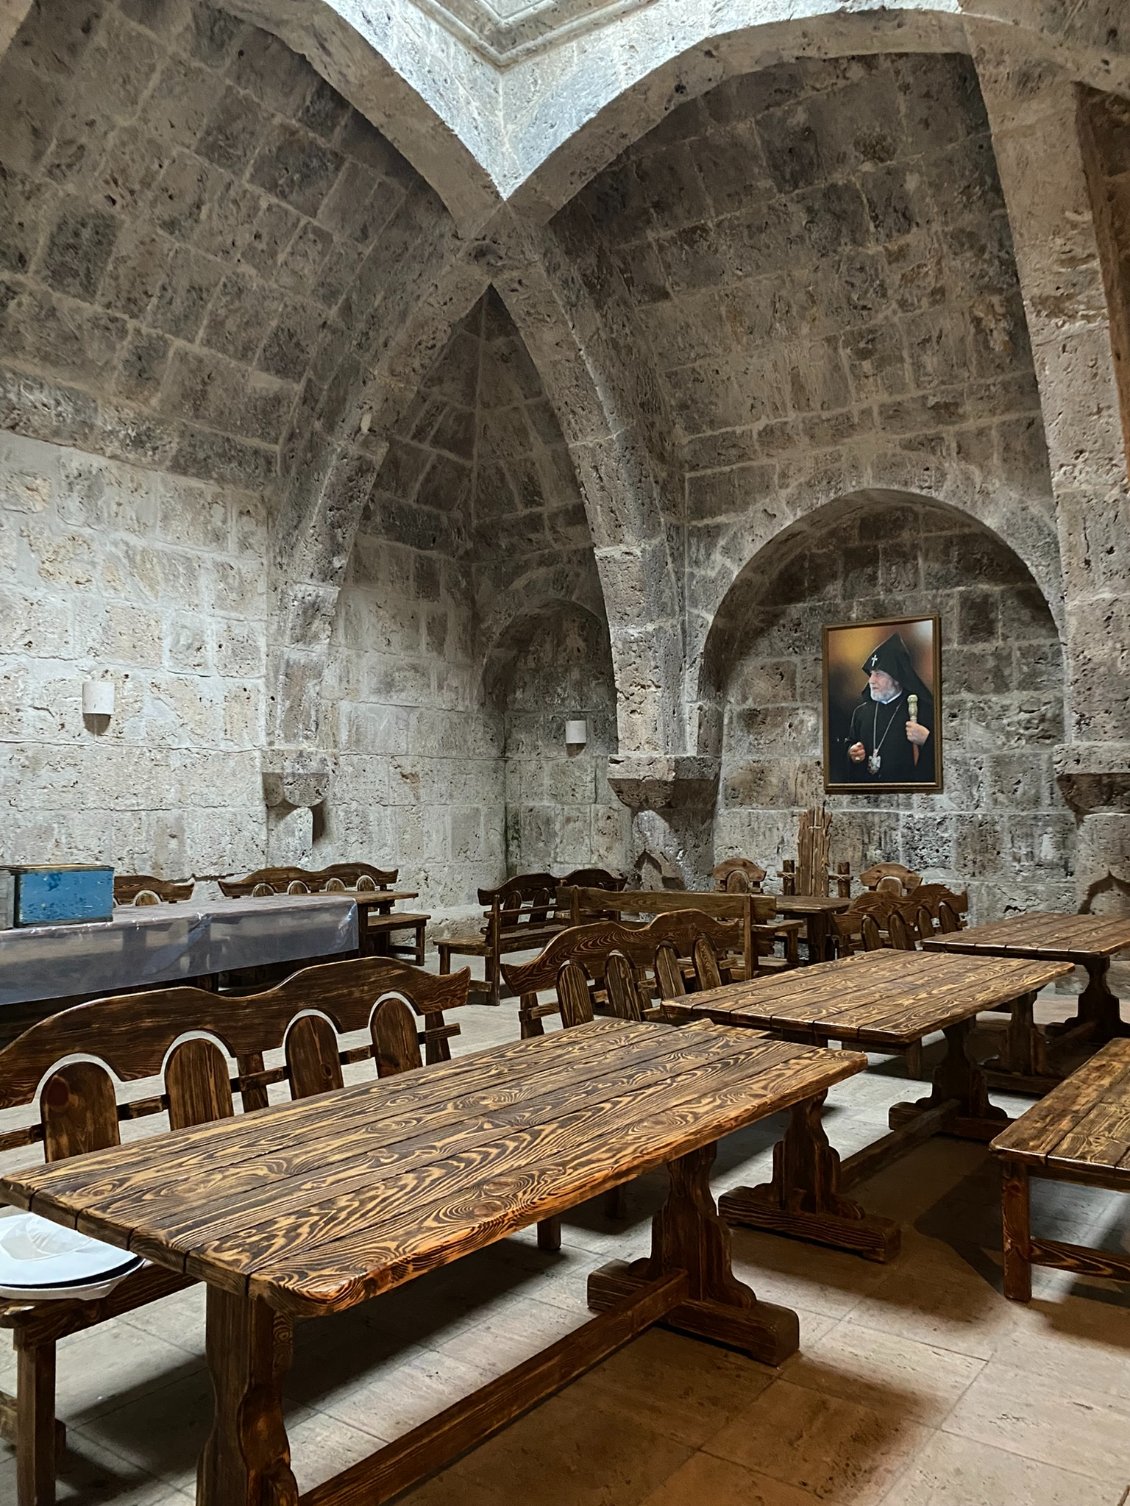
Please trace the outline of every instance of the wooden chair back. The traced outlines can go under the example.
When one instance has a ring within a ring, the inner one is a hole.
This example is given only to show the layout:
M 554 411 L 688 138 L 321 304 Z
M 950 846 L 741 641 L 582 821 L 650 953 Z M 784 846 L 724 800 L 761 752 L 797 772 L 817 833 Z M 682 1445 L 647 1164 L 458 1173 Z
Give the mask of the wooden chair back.
M 424 1028 L 415 1031 L 417 1045 L 426 1044 L 430 1061 L 449 1058 L 448 1042 L 459 1026 L 445 1023 L 443 1011 L 466 1002 L 470 970 L 440 978 L 390 958 L 361 958 L 323 964 L 301 970 L 274 989 L 251 995 L 222 995 L 186 986 L 114 996 L 76 1005 L 33 1025 L 0 1052 L 0 1110 L 36 1104 L 34 1121 L 0 1136 L 0 1150 L 42 1141 L 48 1161 L 118 1143 L 120 1121 L 167 1112 L 172 1129 L 234 1114 L 237 1095 L 245 1111 L 267 1106 L 269 1085 L 284 1081 L 295 1098 L 341 1086 L 343 1065 L 376 1057 L 405 1061 L 404 1010 L 379 1015 L 373 1006 L 392 993 Z M 152 1096 L 119 1100 L 118 1085 L 150 1081 L 158 1085 Z M 370 1044 L 345 1049 L 338 1037 L 369 1030 Z M 285 1065 L 266 1069 L 264 1054 L 281 1048 Z M 378 1038 L 378 1029 L 395 1032 L 391 1043 Z
M 366 863 L 357 862 L 331 865 L 321 870 L 308 870 L 298 867 L 269 867 L 258 870 L 239 880 L 218 880 L 221 891 L 226 897 L 246 897 L 261 893 L 322 892 L 335 880 L 332 888 L 387 890 L 395 884 L 399 869 L 385 870 Z M 294 884 L 305 886 L 299 890 L 290 888 Z
M 860 873 L 859 877 L 866 890 L 878 892 L 890 892 L 895 898 L 908 896 L 922 884 L 921 875 L 899 863 L 880 862 L 872 865 Z
M 850 863 L 840 862 L 833 873 L 830 867 L 830 837 L 832 813 L 823 805 L 803 810 L 798 818 L 797 857 L 784 860 L 779 873 L 783 894 L 790 896 L 806 896 L 827 897 L 830 891 L 830 884 L 834 881 L 838 898 L 849 898 L 851 893 L 851 878 Z
M 953 916 L 958 919 L 958 929 L 963 926 L 968 915 L 969 905 L 968 890 L 956 891 L 941 883 L 931 883 L 922 885 L 913 891 L 912 898 L 917 907 L 927 909 L 935 921 L 939 921 L 941 905 L 945 904 Z
M 712 872 L 712 876 L 719 891 L 731 893 L 760 893 L 768 871 L 748 858 L 731 857 L 716 866 Z
M 116 905 L 138 904 L 143 905 L 165 902 L 171 903 L 187 901 L 193 895 L 194 881 L 179 882 L 160 879 L 152 875 L 136 874 L 115 874 L 113 882 L 113 898 Z
M 558 914 L 558 882 L 551 873 L 529 873 L 515 876 L 497 887 L 478 889 L 478 900 L 484 907 L 483 931 L 490 944 L 494 944 L 502 933 L 512 934 L 519 926 L 534 930 L 550 923 L 565 922 L 565 917 Z
M 593 1012 L 613 1013 L 632 1018 L 657 1014 L 659 1000 L 686 992 L 688 969 L 709 955 L 702 949 L 696 956 L 696 944 L 704 940 L 710 945 L 720 981 L 729 981 L 728 971 L 717 964 L 717 956 L 735 953 L 742 935 L 737 920 L 720 920 L 706 913 L 684 910 L 659 916 L 647 925 L 634 926 L 606 920 L 570 927 L 554 937 L 537 957 L 526 963 L 502 965 L 507 985 L 519 996 L 523 1038 L 543 1033 L 542 1019 L 559 1012 L 568 1023 L 591 1017 Z M 550 990 L 558 991 L 555 1002 L 540 1002 L 538 994 Z M 582 991 L 588 997 L 587 1014 L 581 1000 Z M 691 984 L 703 987 L 695 974 Z
M 570 891 L 572 924 L 582 924 L 603 916 L 651 917 L 692 912 L 703 913 L 722 921 L 738 921 L 741 927 L 740 959 L 746 978 L 756 976 L 759 954 L 771 950 L 772 938 L 769 934 L 769 923 L 776 913 L 776 901 L 772 895 L 668 890 L 625 890 L 610 896 L 605 892 L 578 888 Z
M 887 920 L 887 929 L 890 945 L 893 949 L 907 951 L 916 950 L 919 937 L 917 927 L 913 917 L 909 917 L 901 908 L 895 908 Z
M 890 915 L 897 905 L 895 899 L 891 895 L 872 891 L 865 891 L 854 898 L 847 910 L 833 915 L 832 919 L 837 941 L 837 949 L 841 955 L 847 955 L 867 948 L 863 928 L 864 917 L 871 917 L 878 932 L 883 930 Z

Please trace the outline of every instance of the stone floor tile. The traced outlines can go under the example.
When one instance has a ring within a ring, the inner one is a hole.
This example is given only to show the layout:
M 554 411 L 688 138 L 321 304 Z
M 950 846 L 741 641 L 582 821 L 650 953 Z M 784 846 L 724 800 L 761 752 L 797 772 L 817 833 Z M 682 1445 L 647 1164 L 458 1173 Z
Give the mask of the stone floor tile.
M 830 1395 L 779 1378 L 756 1400 L 703 1445 L 706 1451 L 813 1494 L 818 1500 L 862 1506 L 875 1506 L 930 1436 L 927 1429 L 909 1419 L 905 1395 L 892 1387 L 883 1398 L 872 1392 L 870 1405 Z
M 995 1361 L 988 1364 L 955 1407 L 942 1428 L 947 1432 L 973 1439 L 1026 1458 L 1102 1480 L 1130 1481 L 1130 1400 L 1090 1388 L 1087 1375 L 1080 1374 L 1074 1382 L 1020 1369 Z
M 615 1405 L 594 1409 L 592 1390 L 572 1385 L 469 1454 L 458 1468 L 482 1487 L 499 1490 L 506 1502 L 518 1506 L 537 1500 L 539 1506 L 637 1506 L 691 1456 L 692 1449 L 626 1415 Z
M 176 1346 L 202 1359 L 204 1355 L 205 1331 L 206 1287 L 202 1282 L 138 1309 L 126 1315 L 121 1322 Z
M 1022 1458 L 1012 1453 L 942 1431 L 934 1434 L 882 1501 L 881 1506 L 1121 1506 L 1123 1494 L 1121 1486 Z
M 733 1230 L 733 1259 L 735 1271 L 761 1299 L 837 1320 L 854 1310 L 860 1301 L 883 1281 L 888 1268 L 848 1253 L 738 1227 Z
M 729 1461 L 698 1452 L 643 1502 L 640 1506 L 818 1506 L 820 1498 L 811 1493 Z
M 399 1355 L 385 1364 L 375 1364 L 367 1370 L 325 1368 L 312 1372 L 312 1382 L 303 1379 L 299 1390 L 305 1404 L 378 1439 L 393 1440 L 472 1392 L 507 1366 L 493 1367 L 477 1363 L 474 1349 L 470 1346 L 458 1357 L 419 1347 Z
M 60 1506 L 145 1506 L 166 1506 L 179 1501 L 178 1490 L 133 1461 L 117 1456 L 77 1429 L 69 1429 L 68 1445 L 59 1462 L 57 1477 L 57 1499 Z M 14 1455 L 0 1444 L 0 1500 L 10 1506 L 16 1500 L 16 1465 Z
M 1008 1303 L 983 1276 L 969 1269 L 962 1274 L 923 1258 L 914 1262 L 903 1262 L 890 1269 L 873 1291 L 863 1298 L 853 1312 L 854 1319 L 863 1327 L 907 1338 L 983 1360 L 992 1358 L 1003 1334 L 1011 1330 L 1012 1318 Z
M 786 1363 L 783 1373 L 791 1383 L 879 1408 L 889 1405 L 892 1392 L 897 1392 L 899 1413 L 929 1426 L 939 1426 L 987 1362 L 901 1336 L 866 1328 L 850 1316 L 806 1344 L 802 1352 Z
M 637 1338 L 576 1383 L 576 1392 L 592 1396 L 594 1409 L 620 1414 L 690 1446 L 697 1447 L 764 1391 L 775 1379 L 775 1371 L 736 1353 L 655 1327 Z
M 203 1355 L 196 1355 L 153 1334 L 146 1333 L 118 1318 L 61 1341 L 57 1351 L 56 1409 L 62 1419 L 79 1422 L 119 1408 L 140 1397 L 146 1397 L 191 1375 L 204 1373 Z

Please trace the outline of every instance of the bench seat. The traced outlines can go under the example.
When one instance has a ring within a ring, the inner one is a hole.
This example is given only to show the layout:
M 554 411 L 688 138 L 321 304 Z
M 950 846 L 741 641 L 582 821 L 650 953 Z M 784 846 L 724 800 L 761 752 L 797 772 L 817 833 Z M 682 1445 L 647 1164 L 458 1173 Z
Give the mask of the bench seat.
M 1112 1040 L 991 1142 L 994 1155 L 1002 1161 L 1002 1199 L 1004 1250 L 1004 1288 L 1006 1296 L 1017 1301 L 1030 1301 L 1032 1264 L 1084 1274 L 1130 1282 L 1130 1258 L 1109 1251 L 1032 1237 L 1030 1215 L 1030 1177 L 1035 1176 L 1113 1190 L 1130 1191 L 1130 1038 Z
M 430 913 L 399 912 L 394 911 L 387 914 L 369 915 L 366 920 L 363 929 L 368 951 L 381 955 L 410 957 L 416 966 L 423 967 L 425 958 L 425 941 L 426 927 L 431 918 Z M 394 944 L 389 938 L 398 931 L 412 930 L 413 938 L 411 944 Z

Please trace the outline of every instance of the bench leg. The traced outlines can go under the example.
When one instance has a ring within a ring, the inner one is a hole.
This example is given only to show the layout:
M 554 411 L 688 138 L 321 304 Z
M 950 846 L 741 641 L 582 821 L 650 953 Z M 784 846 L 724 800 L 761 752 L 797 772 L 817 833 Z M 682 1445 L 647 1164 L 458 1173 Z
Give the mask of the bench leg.
M 651 1256 L 633 1263 L 613 1262 L 590 1275 L 587 1300 L 593 1310 L 605 1311 L 647 1282 L 681 1270 L 687 1274 L 689 1297 L 662 1319 L 665 1326 L 735 1348 L 767 1364 L 779 1365 L 799 1348 L 799 1321 L 794 1310 L 758 1301 L 751 1289 L 735 1277 L 731 1266 L 731 1232 L 719 1217 L 709 1185 L 709 1173 L 717 1148 L 712 1143 L 667 1164 L 671 1184 L 666 1202 L 654 1217 Z
M 1011 1300 L 1027 1302 L 1031 1300 L 1031 1265 L 1030 1186 L 1027 1166 L 1006 1160 L 1002 1172 L 1002 1220 L 1004 1267 L 1004 1295 Z
M 443 943 L 441 941 L 438 945 L 438 954 L 439 964 L 438 969 L 440 974 L 450 974 L 451 970 L 451 949 Z
M 415 928 L 415 965 L 423 968 L 425 961 L 425 922 L 420 922 Z
M 263 1302 L 209 1287 L 207 1294 L 207 1352 L 215 1394 L 215 1412 L 212 1431 L 200 1459 L 197 1481 L 197 1506 L 297 1506 L 298 1494 L 282 1412 L 282 1383 L 290 1356 L 291 1326 Z
M 24 1346 L 16 1336 L 17 1382 L 13 1432 L 16 1451 L 17 1506 L 54 1506 L 56 1495 L 56 1454 L 62 1447 L 64 1437 L 55 1420 L 56 1345 L 52 1342 Z
M 496 1007 L 500 1005 L 501 999 L 501 971 L 500 956 L 496 952 L 489 955 L 486 960 L 487 1005 Z

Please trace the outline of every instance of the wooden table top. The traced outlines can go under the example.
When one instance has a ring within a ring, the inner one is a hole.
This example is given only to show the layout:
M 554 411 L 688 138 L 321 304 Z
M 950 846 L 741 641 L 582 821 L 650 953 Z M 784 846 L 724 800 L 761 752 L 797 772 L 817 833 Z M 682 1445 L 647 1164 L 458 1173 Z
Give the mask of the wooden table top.
M 810 895 L 774 895 L 778 911 L 783 914 L 801 916 L 810 914 L 839 913 L 848 909 L 852 903 L 850 899 L 841 897 Z
M 1112 1040 L 991 1142 L 993 1150 L 1025 1163 L 1067 1173 L 1094 1171 L 1112 1173 L 1109 1184 L 1130 1183 L 1130 1038 Z
M 1046 912 L 1028 912 L 924 940 L 923 947 L 933 950 L 989 954 L 1008 954 L 1044 959 L 1072 960 L 1084 957 L 1108 957 L 1130 948 L 1130 917 L 1069 914 Z
M 855 954 L 837 961 L 779 973 L 665 1001 L 670 1011 L 758 1028 L 812 1031 L 825 1038 L 879 1044 L 908 1045 L 927 1035 L 1040 987 L 1071 970 L 1069 964 L 994 957 L 965 957 L 887 949 Z
M 0 1198 L 233 1292 L 259 1297 L 296 1316 L 342 1310 L 693 1150 L 831 1086 L 867 1066 L 863 1055 L 792 1045 L 698 1021 L 682 1029 L 665 1024 L 601 1021 L 256 1113 L 83 1155 L 0 1178 Z

